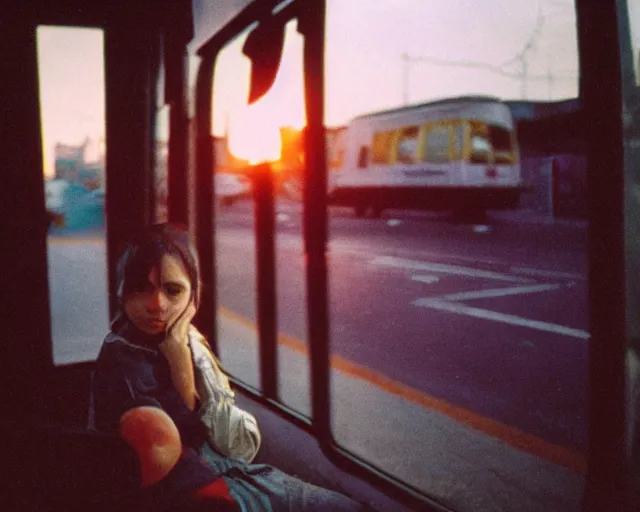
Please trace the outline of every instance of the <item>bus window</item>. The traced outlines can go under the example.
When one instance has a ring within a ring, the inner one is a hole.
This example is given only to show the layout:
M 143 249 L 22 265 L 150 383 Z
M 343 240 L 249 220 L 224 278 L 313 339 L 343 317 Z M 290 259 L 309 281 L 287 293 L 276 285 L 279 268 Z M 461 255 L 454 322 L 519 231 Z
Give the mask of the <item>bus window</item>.
M 486 164 L 490 163 L 492 150 L 489 135 L 489 130 L 486 124 L 475 121 L 470 121 L 470 162 L 473 163 Z
M 494 158 L 495 164 L 506 163 L 512 163 L 514 159 L 512 144 L 512 132 L 501 127 L 489 125 L 489 139 Z
M 580 123 L 572 122 L 580 108 L 576 15 L 572 0 L 512 0 L 507 13 L 498 2 L 433 1 L 429 2 L 351 2 L 327 0 L 325 121 L 328 126 L 347 126 L 347 156 L 332 194 L 336 207 L 329 207 L 329 282 L 331 334 L 332 434 L 341 446 L 457 511 L 469 512 L 481 509 L 574 511 L 580 509 L 587 465 L 588 357 L 589 351 L 587 217 L 577 213 L 555 218 L 550 197 L 565 207 L 581 196 L 586 144 Z M 567 163 L 558 193 L 547 172 L 551 157 Z M 371 144 L 371 166 L 366 174 L 356 167 L 360 146 Z M 389 167 L 388 162 L 388 131 L 401 132 Z M 417 126 L 422 130 L 415 153 L 413 136 L 405 146 L 404 129 Z M 528 194 L 519 193 L 526 184 L 533 190 Z
M 371 163 L 374 164 L 388 165 L 390 161 L 392 142 L 396 133 L 392 129 L 392 131 L 375 132 L 373 137 L 371 155 Z
M 221 362 L 229 373 L 240 380 L 265 392 L 259 365 L 258 331 L 259 313 L 256 253 L 256 200 L 253 192 L 256 182 L 254 162 L 261 161 L 275 145 L 281 156 L 268 154 L 271 180 L 276 199 L 275 269 L 277 346 L 276 360 L 279 398 L 288 406 L 304 415 L 310 414 L 307 326 L 305 311 L 305 264 L 301 247 L 302 217 L 299 205 L 304 157 L 302 141 L 306 120 L 302 74 L 302 39 L 295 19 L 286 23 L 283 56 L 273 85 L 265 95 L 253 104 L 248 104 L 251 64 L 242 51 L 250 30 L 244 32 L 221 50 L 215 62 L 212 104 L 212 134 L 214 138 L 216 201 L 216 258 L 218 314 L 218 343 Z
M 344 128 L 340 128 L 336 129 L 329 129 L 326 134 L 327 150 L 327 167 L 332 170 L 342 167 L 344 161 L 345 151 L 345 145 L 344 138 L 345 132 Z
M 449 159 L 449 150 L 450 130 L 448 125 L 435 125 L 427 127 L 425 142 L 425 150 L 423 156 L 423 160 L 428 162 L 437 163 L 447 162 Z
M 401 128 L 397 135 L 398 139 L 397 139 L 396 162 L 410 164 L 416 163 L 417 157 L 418 143 L 419 131 L 419 127 L 415 126 Z
M 215 201 L 216 207 L 216 272 L 218 309 L 217 316 L 219 356 L 223 366 L 228 373 L 253 386 L 259 386 L 256 317 L 255 241 L 251 204 L 245 205 L 243 199 L 229 205 L 231 199 L 217 186 Z M 248 161 L 235 156 L 230 149 L 230 132 L 233 128 L 234 118 L 247 101 L 249 82 L 250 62 L 240 53 L 248 33 L 244 33 L 221 51 L 215 63 L 212 105 L 213 150 L 215 155 L 214 176 L 234 177 L 248 166 Z M 238 206 L 242 206 L 250 220 L 239 230 L 227 225 L 226 219 Z M 239 329 L 236 323 L 244 323 L 247 334 L 242 338 L 243 348 L 239 350 L 234 331 Z M 199 63 L 195 58 L 189 61 L 196 69 Z M 195 98 L 196 91 L 194 78 L 191 92 Z M 248 279 L 237 279 L 244 274 Z
M 39 26 L 37 30 L 38 55 L 46 208 L 51 222 L 47 239 L 53 354 L 54 364 L 61 365 L 95 359 L 108 327 L 108 313 L 105 239 L 105 121 L 103 32 L 97 29 Z

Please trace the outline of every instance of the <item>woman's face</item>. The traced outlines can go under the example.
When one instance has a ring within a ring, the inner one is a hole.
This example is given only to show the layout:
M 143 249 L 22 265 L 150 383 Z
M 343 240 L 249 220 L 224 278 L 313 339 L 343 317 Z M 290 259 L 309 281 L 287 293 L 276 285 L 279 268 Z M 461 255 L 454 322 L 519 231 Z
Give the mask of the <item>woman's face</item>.
M 124 310 L 126 314 L 136 327 L 146 333 L 154 335 L 165 331 L 186 309 L 191 299 L 192 287 L 184 266 L 180 259 L 171 255 L 164 255 L 158 268 L 152 268 L 148 275 L 148 279 L 144 287 L 129 294 L 124 300 Z

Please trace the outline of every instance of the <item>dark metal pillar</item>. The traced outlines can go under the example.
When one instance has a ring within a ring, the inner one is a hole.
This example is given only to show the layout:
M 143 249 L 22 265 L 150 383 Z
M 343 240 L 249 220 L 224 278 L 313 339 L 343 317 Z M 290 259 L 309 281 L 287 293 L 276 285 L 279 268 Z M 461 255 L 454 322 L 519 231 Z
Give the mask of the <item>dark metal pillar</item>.
M 252 171 L 255 208 L 256 266 L 257 290 L 257 304 L 259 335 L 260 364 L 262 393 L 268 399 L 277 399 L 277 315 L 275 247 L 275 215 L 274 192 L 272 169 L 270 164 L 265 163 L 252 167 Z
M 327 187 L 325 145 L 325 136 L 323 123 L 324 111 L 324 74 L 325 0 L 319 0 L 311 3 L 300 17 L 299 29 L 304 35 L 304 70 L 307 125 L 304 141 L 305 156 L 304 199 L 304 242 L 306 261 L 308 332 L 311 360 L 312 416 L 313 430 L 322 444 L 332 440 L 331 427 L 329 353 L 329 323 L 326 249 L 327 245 Z

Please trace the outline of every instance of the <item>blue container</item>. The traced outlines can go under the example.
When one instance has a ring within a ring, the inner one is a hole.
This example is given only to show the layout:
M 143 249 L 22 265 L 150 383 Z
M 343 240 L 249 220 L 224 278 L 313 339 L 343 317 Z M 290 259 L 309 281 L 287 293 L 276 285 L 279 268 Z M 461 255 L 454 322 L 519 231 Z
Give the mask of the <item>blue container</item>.
M 69 229 L 80 230 L 104 226 L 104 195 L 95 191 L 91 192 L 80 185 L 75 184 L 71 184 L 64 193 L 65 215 L 64 226 Z

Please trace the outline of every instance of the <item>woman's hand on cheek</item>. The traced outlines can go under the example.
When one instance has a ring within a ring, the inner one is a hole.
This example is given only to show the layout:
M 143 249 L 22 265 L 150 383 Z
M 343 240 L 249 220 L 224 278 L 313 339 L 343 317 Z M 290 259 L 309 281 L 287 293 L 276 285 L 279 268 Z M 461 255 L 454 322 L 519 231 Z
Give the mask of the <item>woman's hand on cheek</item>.
M 191 300 L 185 309 L 181 314 L 169 328 L 166 336 L 164 340 L 159 346 L 164 355 L 169 359 L 176 354 L 184 354 L 188 349 L 188 333 L 191 322 L 196 312 L 196 308 L 193 300 Z
M 171 372 L 171 377 L 174 385 L 187 407 L 192 411 L 195 409 L 197 401 L 197 394 L 191 351 L 188 342 L 188 332 L 190 323 L 196 312 L 196 308 L 193 302 L 190 303 L 169 329 L 166 337 L 159 347 L 169 364 Z

